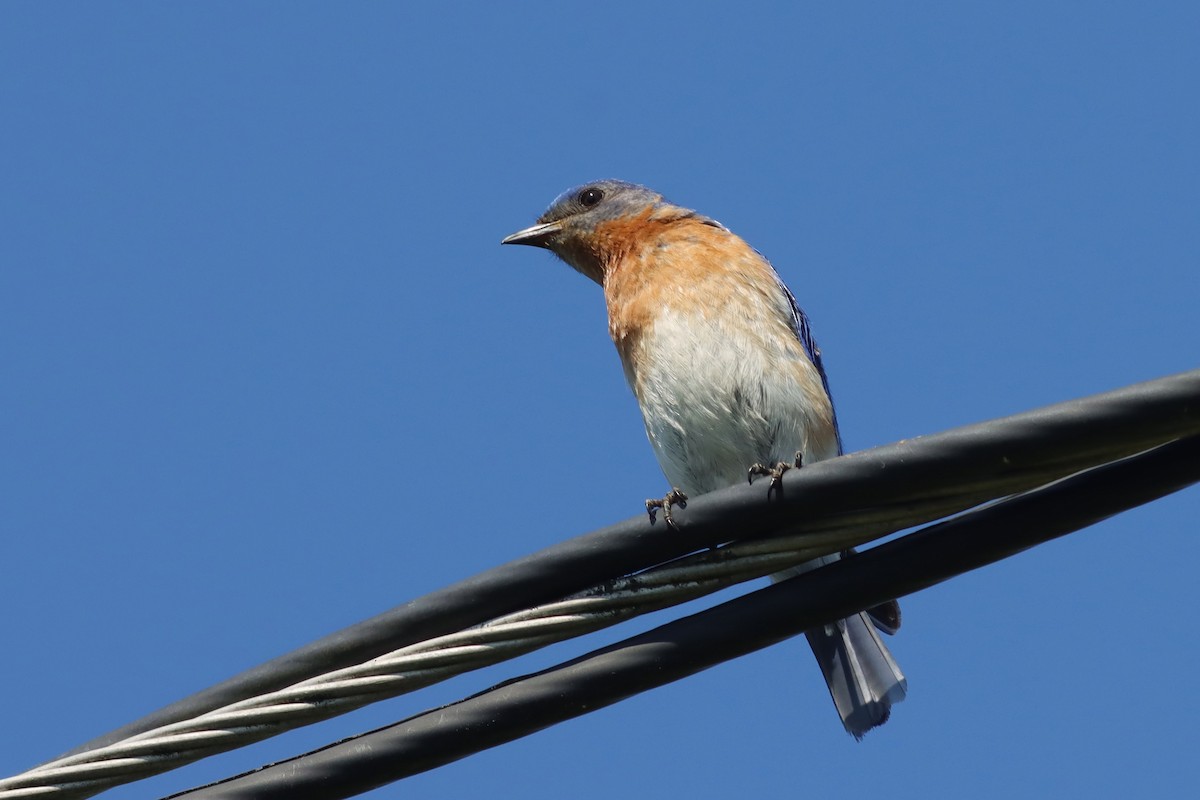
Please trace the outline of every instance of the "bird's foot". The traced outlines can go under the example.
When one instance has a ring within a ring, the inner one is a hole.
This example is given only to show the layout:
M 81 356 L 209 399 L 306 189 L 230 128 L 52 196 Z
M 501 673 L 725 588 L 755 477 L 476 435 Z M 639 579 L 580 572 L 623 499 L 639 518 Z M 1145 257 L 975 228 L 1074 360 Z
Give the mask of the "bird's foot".
M 670 528 L 674 529 L 678 528 L 672 517 L 672 507 L 686 508 L 687 500 L 687 495 L 677 488 L 673 488 L 670 492 L 661 499 L 646 499 L 646 507 L 649 518 L 650 524 L 655 524 L 658 509 L 662 509 L 664 520 Z
M 782 476 L 791 469 L 803 467 L 803 452 L 797 452 L 793 463 L 778 462 L 771 466 L 760 463 L 756 463 L 750 466 L 747 473 L 748 483 L 752 483 L 755 475 L 770 476 L 771 482 L 768 488 L 768 498 L 773 491 L 782 497 Z

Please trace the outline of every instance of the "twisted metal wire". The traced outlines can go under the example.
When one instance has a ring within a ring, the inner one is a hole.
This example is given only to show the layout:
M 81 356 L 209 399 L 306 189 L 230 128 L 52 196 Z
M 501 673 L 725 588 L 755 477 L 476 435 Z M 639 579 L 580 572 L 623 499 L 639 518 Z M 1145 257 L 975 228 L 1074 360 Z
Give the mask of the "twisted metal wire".
M 583 592 L 561 601 L 499 617 L 480 626 L 411 645 L 353 667 L 338 670 L 180 722 L 142 733 L 108 746 L 59 759 L 0 782 L 0 799 L 54 796 L 60 798 L 85 797 L 115 786 L 165 771 L 206 756 L 245 745 L 391 697 L 410 692 L 469 671 L 511 659 L 556 642 L 590 633 L 642 614 L 690 601 L 740 582 L 757 578 L 843 548 L 837 542 L 861 543 L 860 537 L 847 532 L 838 538 L 828 537 L 825 546 L 797 545 L 797 536 L 780 543 L 758 542 L 740 548 L 736 545 L 700 554 Z

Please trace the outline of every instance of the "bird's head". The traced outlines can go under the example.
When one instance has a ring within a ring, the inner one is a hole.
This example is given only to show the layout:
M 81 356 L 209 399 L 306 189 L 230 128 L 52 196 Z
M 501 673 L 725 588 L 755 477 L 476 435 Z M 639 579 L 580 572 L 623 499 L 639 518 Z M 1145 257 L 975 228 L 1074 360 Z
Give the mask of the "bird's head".
M 501 244 L 523 244 L 549 249 L 575 269 L 598 283 L 603 283 L 607 268 L 637 245 L 638 240 L 662 224 L 682 218 L 696 216 L 695 212 L 667 203 L 659 193 L 642 186 L 618 180 L 602 180 L 576 187 L 560 195 L 538 219 L 536 224 L 505 237 Z

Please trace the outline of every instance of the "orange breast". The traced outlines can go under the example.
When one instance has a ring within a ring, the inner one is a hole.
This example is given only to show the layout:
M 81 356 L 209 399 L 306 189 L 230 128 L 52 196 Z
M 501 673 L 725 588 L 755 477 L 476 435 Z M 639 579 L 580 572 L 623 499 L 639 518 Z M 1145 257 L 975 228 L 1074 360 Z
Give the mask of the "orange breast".
M 738 236 L 695 218 L 661 220 L 645 216 L 598 225 L 598 234 L 621 246 L 612 246 L 603 281 L 611 337 L 628 369 L 636 369 L 637 345 L 657 316 L 668 306 L 673 312 L 690 315 L 742 315 L 760 319 L 779 316 L 777 278 L 765 260 Z M 779 319 L 779 323 L 790 327 L 790 320 Z

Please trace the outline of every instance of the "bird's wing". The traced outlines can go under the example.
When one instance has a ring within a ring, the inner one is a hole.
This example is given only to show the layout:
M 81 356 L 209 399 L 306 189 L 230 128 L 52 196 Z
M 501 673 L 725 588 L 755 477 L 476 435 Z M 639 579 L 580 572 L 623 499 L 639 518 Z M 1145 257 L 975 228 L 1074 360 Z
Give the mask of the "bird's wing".
M 789 301 L 792 312 L 792 328 L 807 355 L 819 374 L 823 386 L 832 406 L 832 397 L 826 372 L 823 365 L 820 350 L 813 336 L 808 318 L 786 285 L 780 280 L 779 285 Z M 836 416 L 836 407 L 833 420 L 838 442 L 838 454 L 843 453 L 841 438 Z

